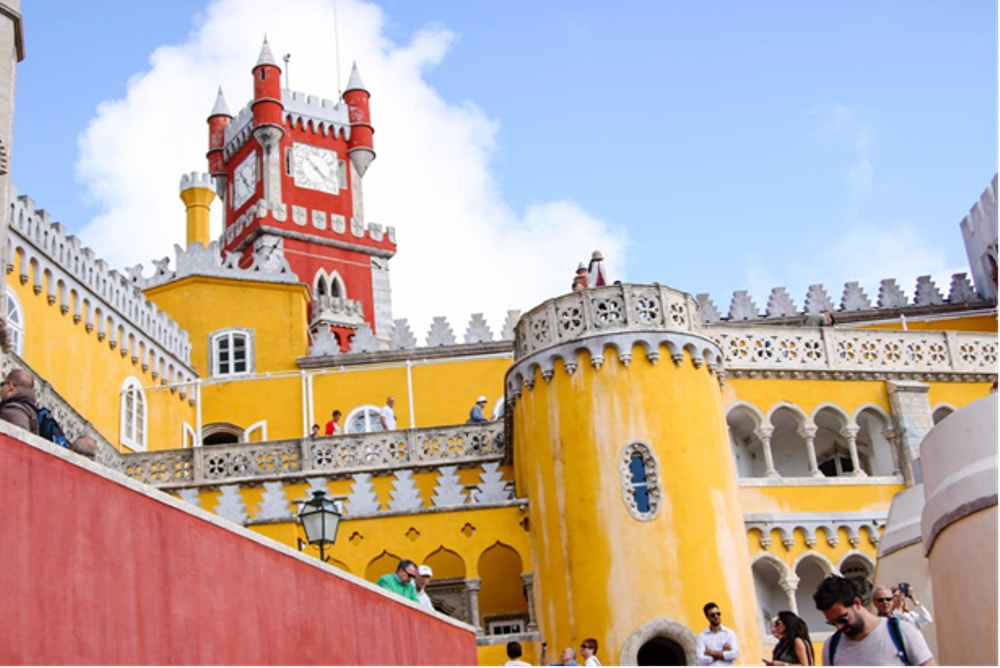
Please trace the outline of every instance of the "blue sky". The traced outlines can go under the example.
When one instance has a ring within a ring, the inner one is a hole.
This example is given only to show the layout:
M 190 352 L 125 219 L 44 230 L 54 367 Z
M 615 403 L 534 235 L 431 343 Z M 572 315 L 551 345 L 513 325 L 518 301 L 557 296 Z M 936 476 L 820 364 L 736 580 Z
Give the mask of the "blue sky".
M 173 254 L 172 244 L 183 242 L 184 214 L 176 192 L 181 173 L 205 169 L 205 120 L 220 83 L 233 113 L 250 99 L 250 75 L 265 31 L 276 54 L 291 53 L 289 87 L 324 97 L 337 97 L 337 58 L 343 83 L 354 60 L 370 90 L 377 158 L 365 178 L 367 217 L 396 228 L 400 251 L 391 263 L 395 317 L 408 317 L 419 339 L 434 315 L 446 315 L 460 338 L 472 312 L 483 312 L 496 333 L 508 308 L 524 310 L 568 290 L 575 266 L 597 248 L 605 252 L 610 278 L 633 282 L 658 281 L 695 294 L 707 292 L 724 313 L 734 290 L 747 289 L 762 310 L 773 287 L 785 286 L 801 310 L 808 285 L 821 282 L 838 302 L 845 281 L 859 280 L 874 301 L 880 278 L 895 278 L 911 297 L 917 275 L 931 274 L 946 293 L 950 274 L 968 269 L 958 225 L 997 171 L 997 3 L 988 1 L 702 2 L 474 1 L 285 0 L 279 13 L 265 0 L 141 2 L 24 2 L 26 53 L 18 71 L 12 182 L 118 268 Z

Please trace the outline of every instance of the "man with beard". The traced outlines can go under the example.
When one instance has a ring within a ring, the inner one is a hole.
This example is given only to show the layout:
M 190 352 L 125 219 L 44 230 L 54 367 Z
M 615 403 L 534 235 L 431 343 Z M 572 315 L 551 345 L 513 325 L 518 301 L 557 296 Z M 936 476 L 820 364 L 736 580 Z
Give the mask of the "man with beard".
M 855 587 L 849 580 L 832 574 L 821 582 L 813 596 L 817 609 L 821 611 L 829 624 L 838 630 L 823 643 L 823 665 L 936 665 L 923 635 L 911 624 L 901 624 L 893 618 L 882 618 L 871 613 L 864 605 Z M 894 624 L 897 633 L 895 639 L 890 629 L 890 623 Z

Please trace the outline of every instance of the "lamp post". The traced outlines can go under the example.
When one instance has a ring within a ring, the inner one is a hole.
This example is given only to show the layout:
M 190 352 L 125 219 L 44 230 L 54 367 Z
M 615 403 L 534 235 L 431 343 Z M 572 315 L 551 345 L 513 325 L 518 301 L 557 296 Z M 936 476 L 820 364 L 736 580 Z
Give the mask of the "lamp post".
M 312 499 L 301 502 L 298 515 L 306 536 L 307 542 L 311 545 L 318 545 L 319 547 L 321 561 L 325 561 L 324 546 L 335 542 L 340 520 L 342 516 L 342 511 L 338 502 L 327 498 L 324 490 L 314 490 Z

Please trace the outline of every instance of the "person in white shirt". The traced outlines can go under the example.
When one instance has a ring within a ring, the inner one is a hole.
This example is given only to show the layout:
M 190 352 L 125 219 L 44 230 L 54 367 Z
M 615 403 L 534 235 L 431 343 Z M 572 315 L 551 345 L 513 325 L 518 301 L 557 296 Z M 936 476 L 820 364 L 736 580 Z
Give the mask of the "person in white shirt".
M 735 632 L 721 624 L 721 612 L 714 602 L 705 603 L 703 611 L 709 622 L 709 627 L 702 631 L 696 638 L 696 657 L 699 665 L 708 666 L 732 666 L 739 655 L 738 644 Z
M 421 565 L 418 569 L 418 574 L 415 580 L 415 585 L 417 593 L 417 597 L 420 604 L 430 609 L 434 609 L 433 603 L 427 593 L 425 588 L 430 581 L 433 574 L 431 567 L 427 565 Z
M 919 630 L 934 622 L 931 612 L 915 599 L 912 587 L 907 583 L 900 583 L 905 586 L 905 592 L 898 586 L 892 589 L 893 604 L 891 615 L 914 624 Z M 913 603 L 913 610 L 910 609 L 906 599 Z
M 395 402 L 394 396 L 387 396 L 386 405 L 380 410 L 380 421 L 384 431 L 392 431 L 396 430 L 396 418 L 393 409 Z
M 598 641 L 594 638 L 586 638 L 580 643 L 581 655 L 585 660 L 583 666 L 602 666 L 601 662 L 597 659 L 596 654 L 598 647 Z

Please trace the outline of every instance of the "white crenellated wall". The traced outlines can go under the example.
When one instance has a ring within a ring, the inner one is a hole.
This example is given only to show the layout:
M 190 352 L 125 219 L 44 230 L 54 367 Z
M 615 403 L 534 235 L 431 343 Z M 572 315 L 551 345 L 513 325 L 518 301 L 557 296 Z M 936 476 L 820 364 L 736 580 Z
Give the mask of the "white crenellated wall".
M 19 195 L 11 205 L 11 216 L 6 251 L 6 272 L 13 272 L 16 258 L 21 259 L 19 279 L 22 284 L 31 283 L 36 294 L 46 291 L 49 304 L 58 304 L 63 313 L 73 310 L 74 322 L 83 322 L 88 332 L 96 330 L 99 340 L 105 340 L 124 357 L 131 355 L 133 363 L 141 363 L 144 370 L 151 368 L 153 376 L 165 384 L 191 383 L 197 375 L 190 364 L 191 346 L 187 332 L 182 329 L 153 303 L 125 276 L 112 269 L 89 248 L 83 247 L 77 237 L 68 234 L 61 224 L 51 222 L 47 211 L 35 208 L 33 199 Z M 144 350 L 143 359 L 139 359 L 139 350 Z
M 351 132 L 350 122 L 346 105 L 300 92 L 282 89 L 282 102 L 284 109 L 283 120 L 295 126 L 328 136 L 341 136 L 345 141 L 349 141 Z M 225 128 L 223 152 L 225 159 L 229 160 L 245 143 L 252 136 L 253 126 L 252 102 L 241 109 Z
M 696 298 L 700 305 L 703 322 L 711 324 L 723 321 L 744 321 L 795 317 L 828 310 L 835 314 L 841 313 L 868 312 L 883 310 L 896 312 L 901 309 L 949 304 L 972 304 L 981 303 L 983 307 L 996 306 L 996 294 L 985 300 L 977 293 L 966 273 L 957 273 L 952 276 L 947 298 L 929 276 L 918 276 L 912 300 L 907 295 L 894 279 L 882 279 L 875 304 L 857 282 L 848 282 L 844 285 L 839 304 L 834 301 L 825 287 L 821 284 L 810 285 L 804 300 L 804 308 L 800 311 L 784 286 L 772 289 L 763 312 L 746 290 L 735 291 L 730 302 L 728 314 L 723 315 L 707 293 L 698 294 Z
M 998 178 L 996 174 L 989 186 L 982 194 L 979 201 L 972 207 L 968 215 L 961 221 L 960 226 L 975 286 L 980 296 L 986 299 L 997 300 L 997 281 L 996 270 L 998 258 L 998 221 L 997 198 Z

